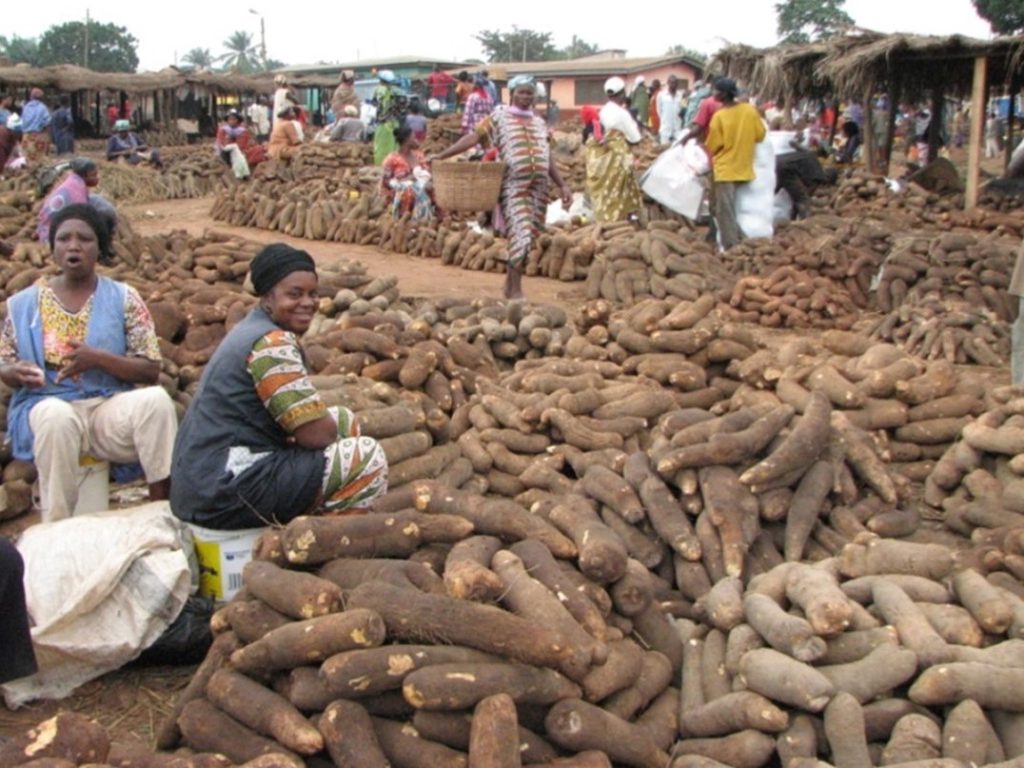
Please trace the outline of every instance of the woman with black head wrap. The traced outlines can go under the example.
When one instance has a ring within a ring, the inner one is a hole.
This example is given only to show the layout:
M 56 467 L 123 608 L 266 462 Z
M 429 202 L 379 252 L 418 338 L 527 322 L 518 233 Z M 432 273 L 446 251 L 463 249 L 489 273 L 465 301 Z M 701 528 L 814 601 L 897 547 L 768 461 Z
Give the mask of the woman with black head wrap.
M 172 401 L 162 387 L 155 386 L 161 369 L 161 357 L 153 320 L 139 294 L 131 287 L 97 274 L 96 266 L 110 261 L 110 235 L 105 218 L 88 204 L 63 207 L 52 219 L 48 240 L 60 274 L 42 279 L 9 299 L 0 338 L 0 380 L 14 390 L 8 412 L 8 433 L 15 458 L 35 462 L 39 475 L 42 517 L 45 522 L 72 515 L 78 496 L 77 468 L 83 454 L 119 464 L 140 462 L 150 488 L 150 499 L 167 499 L 171 454 L 178 421 Z
M 207 365 L 179 432 L 172 468 L 171 507 L 177 517 L 196 525 L 219 530 L 235 530 L 286 522 L 300 515 L 365 511 L 387 488 L 387 462 L 377 441 L 360 435 L 352 412 L 342 407 L 327 407 L 312 384 L 299 338 L 310 326 L 319 301 L 314 260 L 305 252 L 281 243 L 266 246 L 250 263 L 250 278 L 260 303 L 226 336 Z

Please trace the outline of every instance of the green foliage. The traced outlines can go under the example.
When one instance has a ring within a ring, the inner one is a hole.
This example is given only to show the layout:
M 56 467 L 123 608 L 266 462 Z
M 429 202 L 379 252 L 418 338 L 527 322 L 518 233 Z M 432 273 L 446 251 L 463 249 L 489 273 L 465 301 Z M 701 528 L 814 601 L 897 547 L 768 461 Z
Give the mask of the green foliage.
M 559 58 L 568 59 L 574 59 L 592 55 L 597 53 L 599 49 L 597 45 L 585 42 L 574 34 L 570 45 L 563 49 Z
M 21 37 L 14 34 L 10 39 L 0 35 L 0 55 L 4 56 L 10 60 L 12 64 L 25 63 L 34 66 L 41 66 L 38 40 L 34 38 Z
M 262 63 L 260 71 L 268 72 L 288 66 L 285 62 L 271 58 Z
M 699 63 L 703 66 L 707 64 L 708 56 L 701 52 L 683 45 L 678 44 L 670 47 L 664 55 L 671 56 L 687 57 Z
M 197 47 L 188 51 L 182 58 L 182 63 L 198 69 L 209 69 L 213 67 L 214 59 L 210 49 Z
M 236 31 L 226 40 L 222 44 L 227 51 L 217 59 L 223 62 L 224 69 L 240 74 L 250 74 L 260 71 L 261 67 L 257 47 L 253 43 L 253 36 L 249 33 L 242 31 Z
M 137 52 L 138 40 L 124 28 L 110 23 L 89 22 L 87 32 L 85 22 L 73 21 L 50 27 L 39 39 L 39 65 L 71 64 L 82 66 L 87 65 L 89 69 L 102 72 L 135 72 L 139 62 Z M 88 57 L 85 56 L 86 37 L 88 40 Z
M 992 32 L 998 34 L 1016 34 L 1024 30 L 1024 0 L 972 0 L 979 16 L 989 22 Z
M 844 11 L 845 0 L 783 0 L 775 5 L 777 16 L 777 31 L 782 43 L 802 43 L 831 37 L 842 33 L 845 29 L 853 24 L 853 19 Z
M 513 26 L 511 32 L 503 32 L 499 30 L 484 30 L 474 36 L 480 43 L 488 62 L 517 62 L 554 60 L 560 58 L 559 51 L 552 42 L 552 34 L 523 29 Z

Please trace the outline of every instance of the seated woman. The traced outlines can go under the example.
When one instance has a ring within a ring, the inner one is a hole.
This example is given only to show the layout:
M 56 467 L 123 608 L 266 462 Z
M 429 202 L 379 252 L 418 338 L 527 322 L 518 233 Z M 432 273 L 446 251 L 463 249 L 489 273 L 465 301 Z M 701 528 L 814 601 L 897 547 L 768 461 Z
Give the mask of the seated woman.
M 107 161 L 122 161 L 134 165 L 146 163 L 158 169 L 163 167 L 158 151 L 150 148 L 137 134 L 131 131 L 131 123 L 125 119 L 118 119 L 114 125 L 114 133 L 109 137 L 106 152 Z
M 856 162 L 861 144 L 861 134 L 858 124 L 852 120 L 847 119 L 841 126 L 840 132 L 844 138 L 842 145 L 837 151 L 835 159 L 837 163 L 844 164 L 850 164 Z
M 215 148 L 225 163 L 231 166 L 237 178 L 247 178 L 251 172 L 265 157 L 265 152 L 262 146 L 255 141 L 236 110 L 231 110 L 226 117 L 226 121 L 219 127 L 216 138 Z
M 156 384 L 162 361 L 152 318 L 138 293 L 131 287 L 96 274 L 97 262 L 110 260 L 110 234 L 103 216 L 89 205 L 70 205 L 54 214 L 48 241 L 61 274 L 48 280 L 44 278 L 8 299 L 8 313 L 0 333 L 0 380 L 14 390 L 8 413 L 8 433 L 15 458 L 35 462 L 39 475 L 42 521 L 51 521 L 72 515 L 78 497 L 77 470 L 82 454 L 121 464 L 141 462 L 152 499 L 167 499 L 172 450 L 177 426 L 176 409 L 164 389 Z
M 302 137 L 301 130 L 294 118 L 294 111 L 292 107 L 286 105 L 276 117 L 272 128 L 266 154 L 273 159 L 286 162 L 292 158 L 302 143 Z
M 97 186 L 99 182 L 99 173 L 95 162 L 86 158 L 76 158 L 69 163 L 68 170 L 59 183 L 51 189 L 44 201 L 39 213 L 39 220 L 36 231 L 38 240 L 42 242 L 48 242 L 52 219 L 55 214 L 69 205 L 89 203 L 89 189 Z
M 204 370 L 199 387 L 186 414 L 175 447 L 172 471 L 171 506 L 177 518 L 211 529 L 234 530 L 287 522 L 300 515 L 363 511 L 387 489 L 387 463 L 382 448 L 373 438 L 361 437 L 353 413 L 342 407 L 327 408 L 309 378 L 309 372 L 298 339 L 310 326 L 319 301 L 317 276 L 312 258 L 305 252 L 280 243 L 267 246 L 251 261 L 250 276 L 260 304 L 224 338 Z
M 419 149 L 419 144 L 412 129 L 407 124 L 395 130 L 395 137 L 398 147 L 386 157 L 382 165 L 381 192 L 389 207 L 394 218 L 410 215 L 414 221 L 426 220 L 433 217 L 434 209 L 429 182 L 430 178 L 424 153 Z

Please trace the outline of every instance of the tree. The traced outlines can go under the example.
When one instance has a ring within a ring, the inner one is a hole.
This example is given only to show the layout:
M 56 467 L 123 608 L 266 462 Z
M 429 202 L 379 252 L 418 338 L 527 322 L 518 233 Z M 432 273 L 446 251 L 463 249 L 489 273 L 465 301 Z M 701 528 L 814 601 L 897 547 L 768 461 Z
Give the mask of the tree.
M 270 58 L 261 64 L 261 71 L 266 72 L 270 72 L 287 66 L 286 62 L 271 58 Z
M 523 29 L 513 26 L 511 32 L 503 32 L 499 30 L 483 30 L 474 37 L 481 43 L 483 51 L 489 62 L 509 62 L 546 61 L 561 58 L 560 52 L 551 41 L 552 34 Z
M 218 58 L 224 63 L 224 68 L 241 74 L 251 74 L 259 70 L 259 56 L 251 34 L 243 31 L 235 31 L 222 45 L 228 50 Z
M 197 48 L 196 47 L 188 51 L 182 58 L 183 63 L 197 69 L 210 69 L 214 63 L 214 59 L 209 48 Z
M 708 58 L 706 54 L 696 50 L 680 44 L 672 45 L 664 55 L 669 56 L 687 57 L 703 65 L 706 65 Z
M 106 72 L 135 72 L 139 62 L 137 51 L 138 40 L 124 28 L 110 23 L 89 22 L 86 30 L 86 23 L 75 21 L 52 26 L 44 32 L 39 41 L 40 65 L 69 64 L 85 66 L 95 71 Z M 88 39 L 88 56 L 85 48 Z
M 853 20 L 843 9 L 846 0 L 783 0 L 776 4 L 778 34 L 782 43 L 804 43 L 837 35 L 853 24 Z
M 979 16 L 989 22 L 992 32 L 998 34 L 1016 34 L 1024 30 L 1024 0 L 972 0 Z
M 40 66 L 39 44 L 35 38 L 28 38 L 14 35 L 9 39 L 0 35 L 0 55 L 4 56 L 10 60 L 12 64 L 24 63 L 34 66 Z
M 568 59 L 574 59 L 592 55 L 597 53 L 599 49 L 597 44 L 588 43 L 574 35 L 573 35 L 571 44 L 562 50 L 561 58 Z

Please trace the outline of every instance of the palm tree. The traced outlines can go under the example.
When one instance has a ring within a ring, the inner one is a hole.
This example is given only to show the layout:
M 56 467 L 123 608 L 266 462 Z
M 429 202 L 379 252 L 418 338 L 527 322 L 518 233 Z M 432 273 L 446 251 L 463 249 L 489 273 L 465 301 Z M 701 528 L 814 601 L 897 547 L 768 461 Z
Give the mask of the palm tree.
M 217 59 L 224 63 L 224 67 L 237 73 L 248 74 L 258 70 L 258 58 L 251 34 L 243 31 L 236 31 L 222 44 L 228 51 Z
M 209 48 L 196 48 L 190 49 L 182 58 L 182 62 L 191 66 L 197 69 L 210 69 L 215 61 Z

